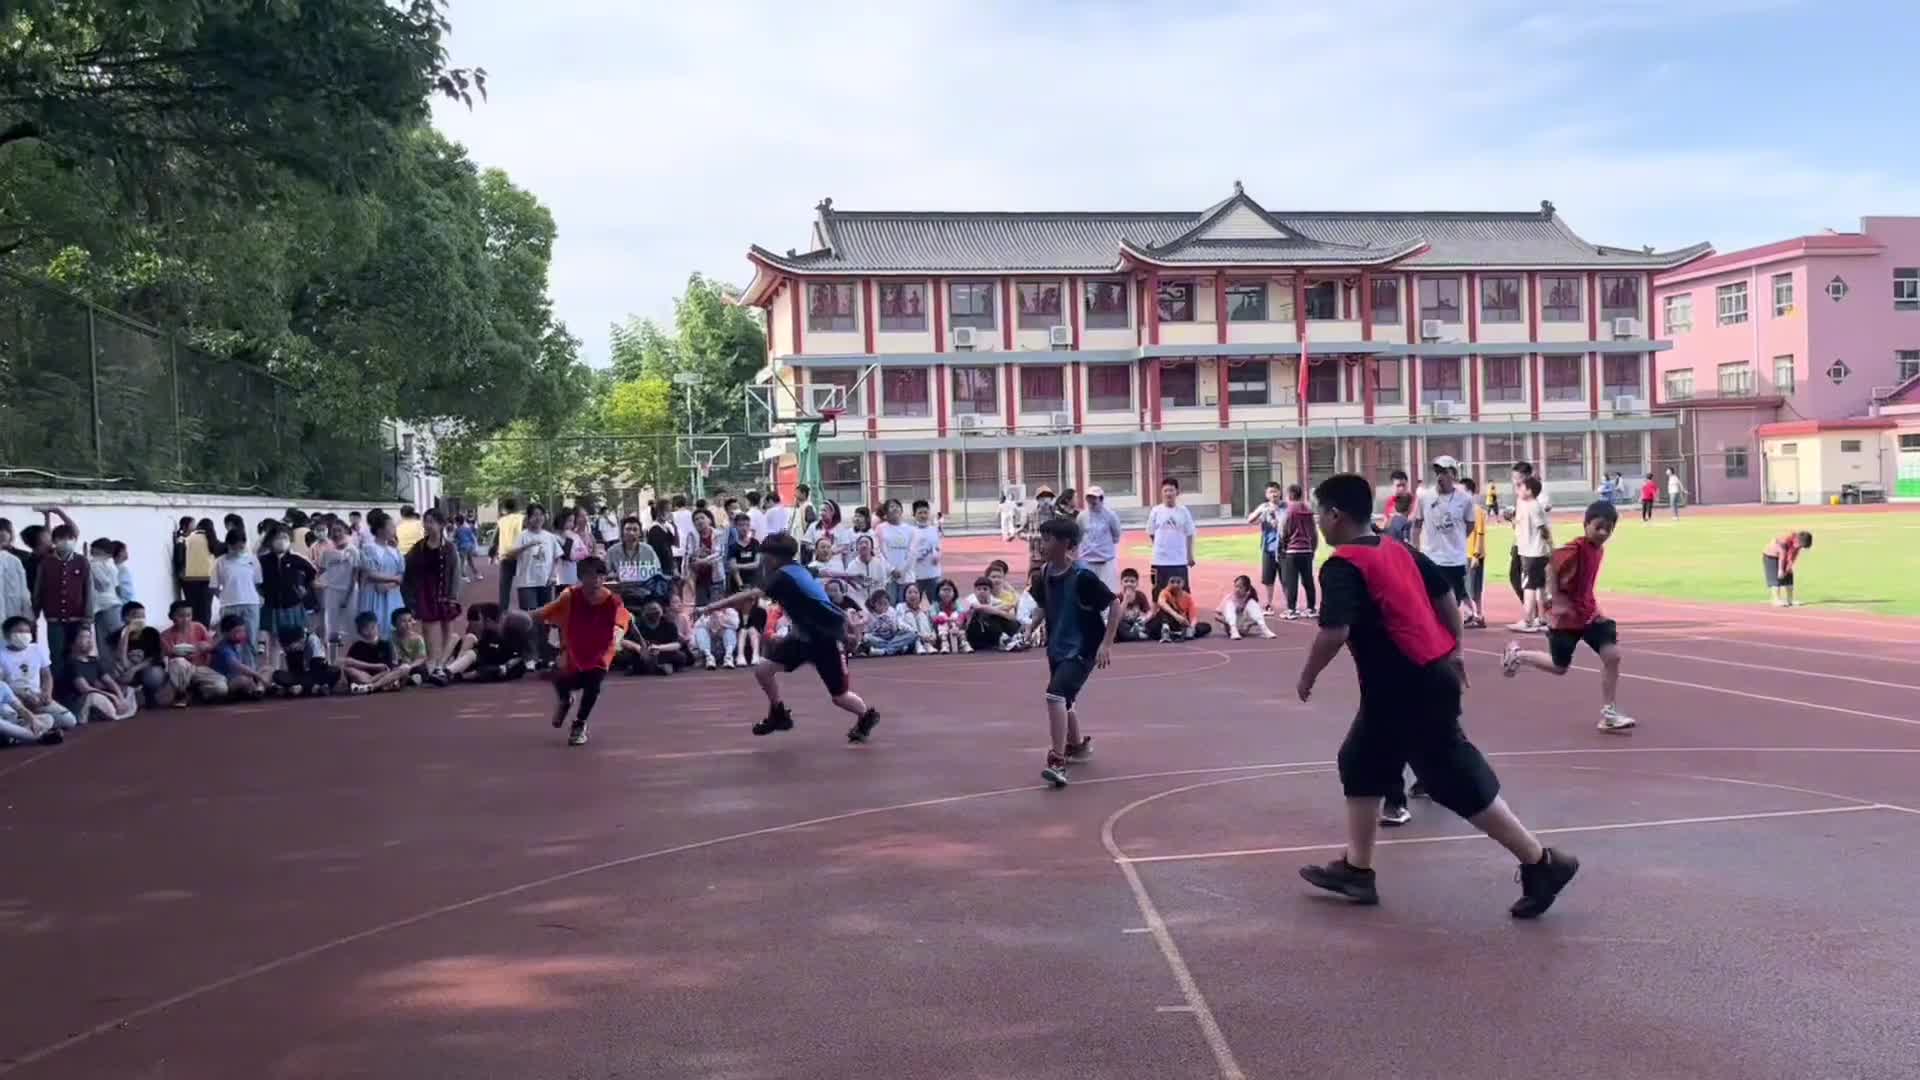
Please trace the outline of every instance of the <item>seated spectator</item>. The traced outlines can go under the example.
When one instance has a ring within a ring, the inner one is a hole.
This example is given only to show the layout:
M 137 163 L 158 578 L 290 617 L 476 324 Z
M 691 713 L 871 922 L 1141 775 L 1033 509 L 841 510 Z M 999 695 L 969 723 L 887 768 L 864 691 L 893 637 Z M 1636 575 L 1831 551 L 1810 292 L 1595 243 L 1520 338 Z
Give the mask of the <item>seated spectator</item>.
M 834 555 L 816 575 L 827 581 L 837 582 L 842 586 L 845 596 L 862 606 L 874 591 L 887 592 L 888 567 L 884 560 L 876 555 L 871 536 L 863 535 L 843 548 L 836 547 Z M 823 536 L 821 544 L 828 543 Z
M 0 746 L 22 743 L 38 743 L 42 745 L 56 745 L 64 741 L 64 737 L 50 716 L 32 711 L 18 697 L 9 684 L 0 680 Z
M 835 566 L 835 554 L 831 539 L 822 538 L 813 545 L 813 557 L 807 564 L 807 569 L 818 579 L 827 580 L 827 572 Z
M 393 641 L 382 639 L 377 615 L 372 611 L 358 613 L 355 620 L 356 638 L 342 663 L 343 671 L 351 693 L 362 694 L 403 689 L 410 681 L 412 669 L 401 663 Z
M 937 593 L 931 614 L 937 641 L 937 652 L 950 653 L 972 652 L 972 645 L 967 641 L 964 631 L 966 615 L 956 584 L 948 579 L 941 579 L 937 587 Z
M 330 694 L 340 679 L 340 671 L 328 663 L 328 647 L 319 636 L 304 628 L 286 628 L 279 633 L 278 642 L 285 667 L 271 673 L 272 685 L 283 693 L 293 696 Z
M 692 645 L 693 659 L 704 664 L 705 670 L 715 670 L 723 658 L 725 667 L 731 669 L 737 667 L 736 654 L 739 644 L 738 640 L 740 617 L 739 609 L 727 607 L 712 611 L 696 620 L 693 630 Z
M 61 704 L 74 714 L 79 725 L 96 720 L 109 721 L 129 719 L 138 712 L 138 703 L 133 691 L 114 680 L 96 651 L 93 627 L 87 626 L 75 631 L 69 642 L 69 650 L 60 674 L 56 695 Z
M 1116 641 L 1145 641 L 1151 638 L 1148 628 L 1148 623 L 1153 613 L 1153 604 L 1148 596 L 1140 587 L 1140 576 L 1137 569 L 1128 568 L 1121 573 L 1122 593 L 1122 623 L 1116 634 Z
M 267 677 L 253 666 L 258 655 L 255 628 L 249 617 L 238 614 L 225 614 L 220 620 L 220 638 L 213 648 L 212 667 L 226 680 L 228 697 L 258 699 L 264 696 L 269 683 Z
M 745 512 L 733 515 L 733 526 L 730 531 L 727 560 L 731 591 L 739 591 L 759 587 L 761 579 L 760 568 L 760 540 L 753 530 L 751 519 Z
M 867 599 L 866 607 L 868 618 L 862 641 L 863 652 L 872 656 L 894 656 L 923 651 L 917 630 L 912 622 L 897 615 L 883 586 L 871 592 Z
M 639 518 L 630 514 L 620 523 L 618 540 L 607 549 L 606 558 L 610 571 L 610 586 L 617 590 L 629 611 L 635 611 L 648 599 L 664 599 L 672 590 L 672 580 L 664 571 L 657 550 L 645 540 Z
M 423 633 L 420 621 L 409 608 L 400 608 L 393 615 L 393 641 L 398 664 L 408 671 L 408 681 L 417 686 L 427 681 L 436 686 L 447 686 L 452 679 L 434 664 L 429 643 Z
M 762 656 L 764 636 L 769 622 L 770 602 L 763 598 L 747 610 L 745 624 L 741 627 L 733 657 L 733 666 L 745 666 Z
M 455 679 L 470 675 L 477 680 L 487 682 L 510 681 L 523 677 L 529 669 L 528 659 L 533 651 L 531 620 L 522 612 L 505 612 L 497 602 L 471 605 L 466 612 L 466 632 L 456 644 L 454 659 L 447 665 L 446 674 Z
M 1163 642 L 1192 639 L 1206 636 L 1211 630 L 1210 624 L 1197 620 L 1197 605 L 1192 595 L 1187 591 L 1185 577 L 1175 572 L 1169 576 L 1156 601 L 1154 612 L 1148 622 L 1149 634 Z
M 915 582 L 905 585 L 903 601 L 895 608 L 895 615 L 903 625 L 914 630 L 916 637 L 915 654 L 929 654 L 935 652 L 940 643 L 933 619 L 933 608 Z
M 170 626 L 160 636 L 171 693 L 171 708 L 185 708 L 192 701 L 207 703 L 225 700 L 229 691 L 227 680 L 212 667 L 212 656 L 215 644 L 214 637 L 207 627 L 194 619 L 195 602 L 180 599 L 169 607 Z
M 865 636 L 870 620 L 865 607 L 843 592 L 834 603 L 845 612 L 845 635 L 842 645 L 847 656 L 860 654 L 863 650 Z
M 632 673 L 671 676 L 675 670 L 691 667 L 691 646 L 659 601 L 648 600 L 641 608 L 638 617 L 634 619 L 620 645 L 621 655 Z
M 1232 588 L 1223 598 L 1218 609 L 1220 617 L 1231 639 L 1238 640 L 1249 634 L 1270 639 L 1276 635 L 1268 625 L 1250 577 L 1245 574 L 1235 578 Z
M 165 671 L 165 654 L 159 631 L 147 624 L 145 607 L 136 601 L 128 601 L 121 608 L 122 626 L 108 642 L 107 653 L 111 673 L 116 682 L 140 692 L 150 707 L 165 707 L 171 703 L 172 692 Z
M 79 723 L 75 715 L 55 698 L 55 681 L 46 645 L 33 641 L 33 624 L 25 617 L 9 617 L 2 625 L 7 639 L 0 652 L 0 661 L 5 667 L 5 682 L 10 686 L 16 715 L 27 715 L 33 718 L 18 726 L 39 731 L 34 737 L 39 739 L 46 731 L 71 729 Z
M 993 580 L 986 575 L 975 579 L 973 593 L 962 602 L 960 610 L 964 620 L 964 635 L 970 651 L 978 649 L 994 650 L 1009 647 L 1012 639 L 1020 630 L 1015 613 L 1016 599 L 1009 596 L 1004 604 L 995 593 Z

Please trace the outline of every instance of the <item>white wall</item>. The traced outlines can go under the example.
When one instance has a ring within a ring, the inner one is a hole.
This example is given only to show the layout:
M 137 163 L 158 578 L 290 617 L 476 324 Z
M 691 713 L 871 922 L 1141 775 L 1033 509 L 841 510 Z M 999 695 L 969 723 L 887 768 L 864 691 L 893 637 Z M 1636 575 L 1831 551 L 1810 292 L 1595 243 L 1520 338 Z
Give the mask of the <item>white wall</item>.
M 327 509 L 343 515 L 355 510 L 365 513 L 376 506 L 397 514 L 399 504 L 364 504 L 207 495 L 25 489 L 0 489 L 0 516 L 12 521 L 16 533 L 43 520 L 31 507 L 51 504 L 63 508 L 78 526 L 82 552 L 93 540 L 103 537 L 127 543 L 137 598 L 157 618 L 164 616 L 165 605 L 173 599 L 171 572 L 171 538 L 179 517 L 212 518 L 218 531 L 221 518 L 231 511 L 245 519 L 250 540 L 256 539 L 259 521 L 282 516 L 292 506 L 310 514 Z

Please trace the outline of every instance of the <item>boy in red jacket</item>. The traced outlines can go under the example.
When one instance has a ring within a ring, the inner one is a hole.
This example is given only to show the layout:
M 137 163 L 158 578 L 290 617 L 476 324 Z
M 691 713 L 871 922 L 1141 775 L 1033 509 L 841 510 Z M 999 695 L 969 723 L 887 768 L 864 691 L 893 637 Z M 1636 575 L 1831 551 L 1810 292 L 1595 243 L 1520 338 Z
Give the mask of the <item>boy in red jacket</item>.
M 552 722 L 556 729 L 563 725 L 573 704 L 573 691 L 581 691 L 581 701 L 569 732 L 568 745 L 584 745 L 587 740 L 586 727 L 620 640 L 625 636 L 631 617 L 619 595 L 604 586 L 606 565 L 599 557 L 588 556 L 577 563 L 578 584 L 563 591 L 559 597 L 530 614 L 534 620 L 561 628 L 563 653 L 552 681 L 559 701 Z
M 1590 504 L 1585 514 L 1583 535 L 1553 552 L 1550 572 L 1556 586 L 1549 602 L 1549 653 L 1522 650 L 1517 642 L 1509 642 L 1503 658 L 1503 675 L 1514 677 L 1522 665 L 1562 676 L 1569 670 L 1578 644 L 1584 641 L 1602 661 L 1601 687 L 1603 702 L 1598 728 L 1602 732 L 1626 732 L 1635 726 L 1634 720 L 1620 713 L 1615 702 L 1621 662 L 1615 622 L 1599 613 L 1594 589 L 1603 561 L 1604 546 L 1617 524 L 1617 512 L 1611 503 L 1600 501 Z

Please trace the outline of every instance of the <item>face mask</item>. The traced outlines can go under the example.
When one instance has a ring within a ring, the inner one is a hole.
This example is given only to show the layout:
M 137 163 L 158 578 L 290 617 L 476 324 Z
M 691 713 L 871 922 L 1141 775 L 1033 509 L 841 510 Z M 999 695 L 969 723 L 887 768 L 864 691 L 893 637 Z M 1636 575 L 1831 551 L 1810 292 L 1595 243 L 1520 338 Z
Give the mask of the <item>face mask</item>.
M 16 650 L 25 650 L 31 643 L 32 639 L 30 633 L 19 632 L 9 635 L 8 640 L 10 647 Z
M 76 542 L 68 540 L 62 540 L 55 545 L 56 551 L 63 557 L 71 556 L 76 552 Z
M 290 541 L 285 538 L 276 538 L 271 545 L 273 551 L 277 553 L 284 553 L 290 548 Z

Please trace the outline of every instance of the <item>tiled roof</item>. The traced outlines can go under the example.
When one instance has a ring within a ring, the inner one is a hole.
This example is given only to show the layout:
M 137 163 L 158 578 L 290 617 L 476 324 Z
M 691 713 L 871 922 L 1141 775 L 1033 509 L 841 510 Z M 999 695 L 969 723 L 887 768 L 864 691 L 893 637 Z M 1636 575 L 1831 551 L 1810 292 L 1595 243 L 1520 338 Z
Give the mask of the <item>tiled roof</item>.
M 756 246 L 751 255 L 775 268 L 807 273 L 980 273 L 1032 271 L 1098 272 L 1122 269 L 1129 258 L 1157 263 L 1363 265 L 1391 262 L 1414 268 L 1495 266 L 1666 269 L 1710 251 L 1705 243 L 1667 253 L 1594 245 L 1574 234 L 1545 202 L 1538 212 L 1271 212 L 1237 190 L 1230 198 L 1198 212 L 928 212 L 842 211 L 823 200 L 815 233 L 826 246 L 816 251 L 781 256 Z M 1208 235 L 1206 227 L 1242 205 L 1293 237 L 1227 239 Z

